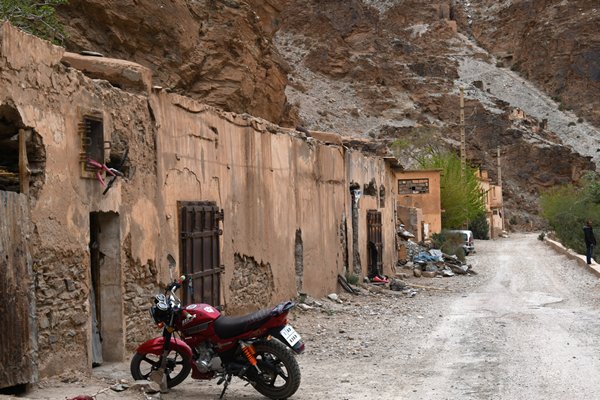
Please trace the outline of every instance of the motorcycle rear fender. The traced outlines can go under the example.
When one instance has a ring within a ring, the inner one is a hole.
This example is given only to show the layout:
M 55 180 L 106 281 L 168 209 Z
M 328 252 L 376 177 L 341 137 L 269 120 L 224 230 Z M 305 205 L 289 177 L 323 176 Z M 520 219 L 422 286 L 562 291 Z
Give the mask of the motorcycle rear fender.
M 295 353 L 297 354 L 301 354 L 305 349 L 305 345 L 303 340 L 299 340 L 293 347 L 289 345 L 289 344 L 283 337 L 280 332 L 283 327 L 284 326 L 282 326 L 269 330 L 269 334 L 281 342 L 289 348 Z
M 148 354 L 162 355 L 163 351 L 164 342 L 164 338 L 162 336 L 153 338 L 141 344 L 136 350 L 137 353 Z M 192 351 L 190 347 L 183 341 L 179 339 L 175 338 L 171 338 L 170 344 L 171 349 L 179 349 L 191 358 L 192 356 Z

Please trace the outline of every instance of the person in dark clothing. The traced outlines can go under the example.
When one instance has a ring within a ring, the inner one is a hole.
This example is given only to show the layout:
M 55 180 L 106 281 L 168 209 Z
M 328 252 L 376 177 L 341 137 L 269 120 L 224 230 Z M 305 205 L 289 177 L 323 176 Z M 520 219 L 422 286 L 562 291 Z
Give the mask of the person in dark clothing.
M 594 234 L 592 226 L 592 221 L 588 220 L 586 224 L 583 228 L 584 233 L 584 237 L 586 248 L 586 256 L 587 264 L 591 264 L 592 257 L 593 253 L 593 248 L 596 244 L 596 240 Z

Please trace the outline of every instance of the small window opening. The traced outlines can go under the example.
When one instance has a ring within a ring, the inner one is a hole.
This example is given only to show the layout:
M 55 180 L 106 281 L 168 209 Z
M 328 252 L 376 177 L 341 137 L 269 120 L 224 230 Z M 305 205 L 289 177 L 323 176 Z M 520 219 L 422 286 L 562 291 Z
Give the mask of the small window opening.
M 0 106 L 0 190 L 36 195 L 44 181 L 46 154 L 41 136 L 32 129 L 25 126 L 17 109 L 13 105 L 5 104 Z
M 84 127 L 82 142 L 84 151 L 89 158 L 102 163 L 104 162 L 104 146 L 103 123 L 101 118 L 86 116 L 83 123 Z
M 375 179 L 372 179 L 369 183 L 364 185 L 363 192 L 365 195 L 372 196 L 377 196 L 377 192 L 378 192 L 376 184 Z
M 103 120 L 100 115 L 85 115 L 82 122 L 79 125 L 79 133 L 81 141 L 81 155 L 80 159 L 82 170 L 82 177 L 89 178 L 95 178 L 99 168 L 94 167 L 89 161 L 92 160 L 100 164 L 105 164 L 105 144 L 104 137 Z
M 420 194 L 429 193 L 429 179 L 425 178 L 426 179 L 410 179 L 398 180 L 398 194 Z
M 379 191 L 379 196 L 380 208 L 384 208 L 385 206 L 385 187 L 382 185 L 381 184 Z

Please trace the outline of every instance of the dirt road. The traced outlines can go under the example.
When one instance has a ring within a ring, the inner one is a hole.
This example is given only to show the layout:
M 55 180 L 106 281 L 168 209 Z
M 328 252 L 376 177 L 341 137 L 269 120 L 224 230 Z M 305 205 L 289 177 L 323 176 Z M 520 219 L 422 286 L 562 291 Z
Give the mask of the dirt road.
M 307 342 L 307 352 L 299 357 L 303 376 L 301 386 L 294 399 L 531 399 L 600 398 L 600 312 L 600 280 L 573 261 L 557 254 L 533 235 L 514 235 L 510 238 L 476 242 L 477 253 L 467 258 L 479 275 L 448 278 L 409 278 L 407 282 L 436 289 L 421 289 L 413 298 L 398 292 L 353 296 L 340 293 L 343 303 L 339 304 L 326 299 L 318 299 L 324 306 L 294 313 L 292 322 Z M 40 388 L 26 395 L 32 399 L 62 399 L 79 394 L 92 394 L 120 379 L 131 380 L 125 363 L 104 366 L 95 370 L 93 379 L 73 375 L 57 380 L 43 382 Z M 168 394 L 162 395 L 161 399 L 216 399 L 221 394 L 219 385 L 188 380 Z M 226 394 L 225 399 L 263 399 L 260 395 L 240 381 L 234 381 Z M 96 399 L 145 399 L 144 395 L 127 390 L 119 393 L 110 390 L 98 395 Z

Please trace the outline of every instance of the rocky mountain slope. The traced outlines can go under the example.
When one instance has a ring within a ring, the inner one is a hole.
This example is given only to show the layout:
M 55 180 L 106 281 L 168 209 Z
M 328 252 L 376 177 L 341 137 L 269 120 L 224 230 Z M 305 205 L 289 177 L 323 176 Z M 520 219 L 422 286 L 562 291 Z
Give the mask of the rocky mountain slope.
M 592 95 L 598 92 L 598 19 L 600 14 L 591 0 L 522 2 L 485 0 L 474 5 L 467 1 L 367 0 L 172 0 L 127 0 L 116 4 L 108 0 L 74 0 L 59 10 L 71 36 L 65 46 L 72 51 L 89 50 L 138 62 L 153 69 L 156 83 L 228 110 L 262 117 L 278 124 L 358 136 L 370 136 L 389 145 L 407 168 L 414 166 L 415 155 L 429 147 L 459 147 L 459 87 L 464 87 L 468 159 L 490 170 L 491 179 L 497 179 L 497 151 L 500 147 L 507 214 L 524 227 L 538 227 L 537 196 L 547 187 L 576 180 L 583 170 L 594 169 L 599 159 L 600 134 L 593 124 L 598 125 L 599 98 Z
M 485 0 L 474 2 L 460 2 L 462 7 L 456 7 L 456 13 L 461 29 L 498 57 L 499 63 L 514 70 L 540 87 L 564 109 L 571 109 L 582 118 L 600 126 L 600 99 L 598 95 L 600 88 L 600 35 L 598 29 L 600 25 L 600 3 L 596 0 L 586 0 L 568 1 L 564 0 L 512 1 Z
M 279 11 L 278 4 L 267 1 L 257 1 L 255 6 L 245 2 L 208 0 L 125 0 L 116 2 L 108 0 L 72 0 L 58 10 L 68 35 L 65 45 L 69 51 L 95 51 L 110 57 L 131 60 L 151 68 L 154 73 L 155 84 L 201 99 L 207 103 L 229 110 L 249 113 L 279 123 L 286 114 L 285 90 L 287 79 L 283 61 L 274 47 L 267 27 L 259 15 L 276 15 Z

